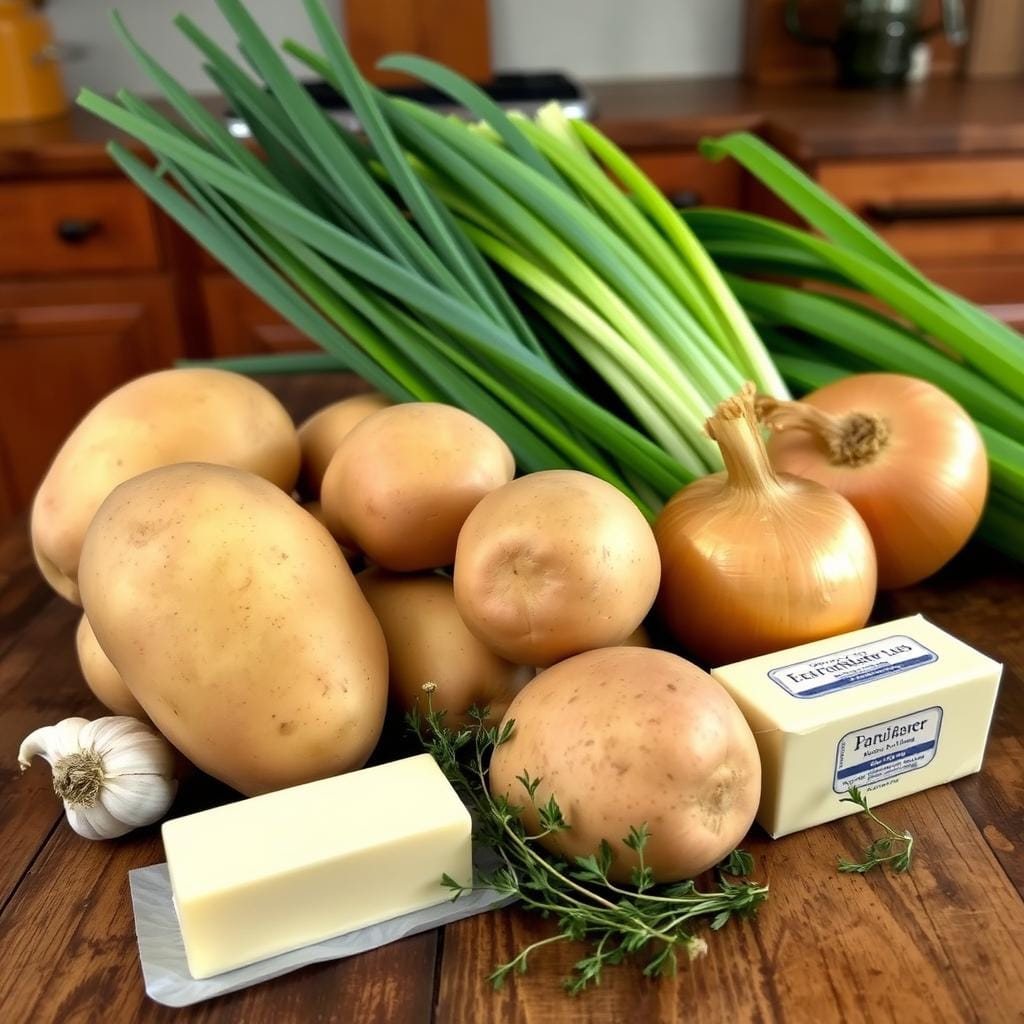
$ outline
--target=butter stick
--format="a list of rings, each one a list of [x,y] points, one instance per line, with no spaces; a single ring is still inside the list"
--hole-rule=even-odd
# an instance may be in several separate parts
[[[443,873],[466,885],[472,884],[471,821],[467,810],[432,758],[425,754],[257,797],[165,822],[162,832],[174,898],[191,975],[200,979],[442,902],[452,895],[440,884]]]
[[[917,615],[715,669],[712,673],[738,703],[756,737],[762,762],[762,797],[756,821],[775,838],[853,813],[859,808],[840,799],[851,786],[866,792],[873,806],[979,771],[982,763],[1002,666]]]

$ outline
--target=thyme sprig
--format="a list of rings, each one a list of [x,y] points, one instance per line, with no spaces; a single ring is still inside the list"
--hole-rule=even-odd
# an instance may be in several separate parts
[[[573,965],[572,974],[563,981],[566,992],[575,995],[600,982],[604,968],[620,964],[636,954],[645,958],[643,974],[652,978],[676,973],[680,954],[691,960],[706,954],[707,942],[693,930],[699,919],[710,919],[710,930],[720,930],[732,917],[753,914],[768,896],[768,887],[745,879],[753,869],[753,857],[738,849],[719,866],[717,887],[707,892],[698,890],[693,880],[659,886],[643,856],[650,834],[647,824],[631,827],[622,842],[636,853],[638,864],[633,868],[630,887],[616,884],[609,877],[615,855],[610,843],[604,840],[593,854],[566,862],[537,845],[545,837],[571,828],[554,796],[539,804],[536,793],[541,780],[524,771],[518,778],[524,797],[535,808],[540,830],[528,835],[522,819],[523,807],[502,796],[491,796],[487,778],[491,753],[513,736],[515,722],[489,726],[487,709],[471,709],[469,726],[449,730],[430,702],[431,684],[427,684],[427,712],[408,715],[409,725],[473,813],[475,841],[492,851],[498,866],[479,874],[470,888],[445,875],[443,882],[456,898],[474,888],[494,889],[517,897],[524,907],[556,922],[558,931],[523,948],[509,961],[496,967],[488,977],[497,990],[512,975],[525,973],[533,953],[561,941],[587,942],[587,953]]]
[[[856,787],[850,787],[840,802],[848,802],[859,806],[865,814],[881,827],[886,834],[872,841],[865,850],[863,861],[857,862],[839,857],[838,872],[863,874],[888,862],[893,872],[902,873],[910,869],[914,843],[913,837],[909,831],[898,831],[876,816],[869,806],[866,795]]]

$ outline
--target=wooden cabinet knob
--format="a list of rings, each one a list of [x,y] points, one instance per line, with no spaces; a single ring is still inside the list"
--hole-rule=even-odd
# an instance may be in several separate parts
[[[79,218],[63,218],[56,224],[56,235],[62,241],[70,245],[78,245],[83,243],[100,231],[102,224],[99,220]]]

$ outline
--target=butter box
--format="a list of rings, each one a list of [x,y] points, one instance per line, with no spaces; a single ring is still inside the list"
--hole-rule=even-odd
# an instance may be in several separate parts
[[[756,821],[774,838],[858,812],[857,806],[839,801],[852,785],[869,794],[873,807],[980,770],[1003,666],[916,615],[718,668],[711,672],[738,703],[757,739],[763,768],[762,795]]]

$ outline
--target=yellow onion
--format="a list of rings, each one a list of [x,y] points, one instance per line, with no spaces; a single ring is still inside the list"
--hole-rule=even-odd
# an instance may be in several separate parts
[[[723,664],[863,627],[870,613],[876,589],[876,564],[871,539],[864,522],[846,499],[816,482],[773,471],[756,421],[753,384],[747,384],[738,394],[720,404],[705,425],[708,433],[719,444],[727,470],[691,483],[671,499],[654,524],[663,566],[659,607],[671,631],[691,651],[711,664]]]
[[[923,380],[895,374],[861,374],[838,380],[794,403],[759,398],[758,412],[774,432],[767,449],[775,469],[812,479],[843,494],[861,514],[871,534],[877,554],[879,587],[889,589],[915,583],[936,571],[963,547],[978,523],[984,507],[988,485],[988,464],[983,441],[972,419],[950,396]]]

